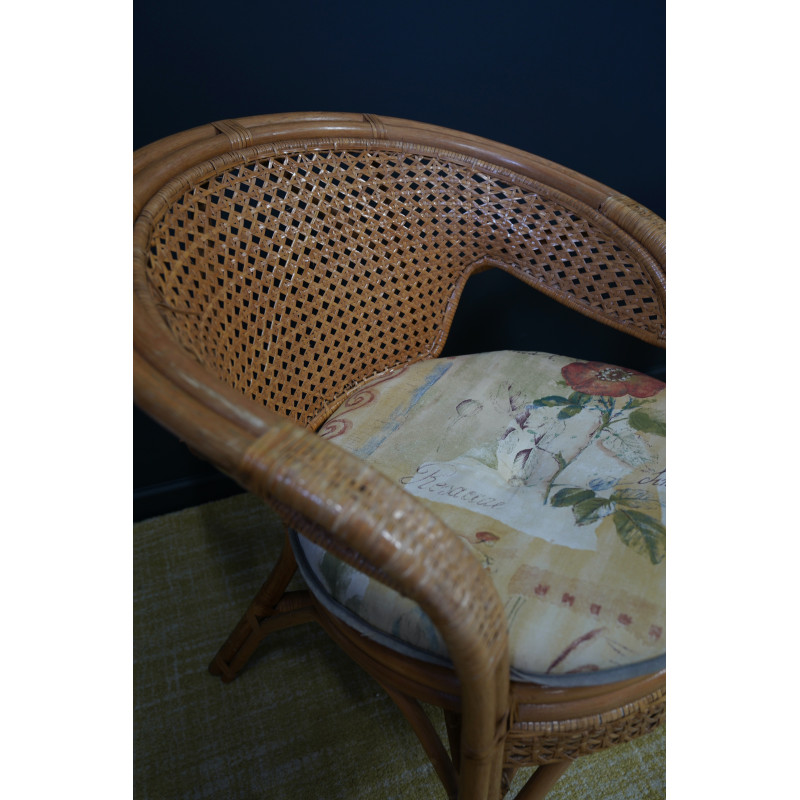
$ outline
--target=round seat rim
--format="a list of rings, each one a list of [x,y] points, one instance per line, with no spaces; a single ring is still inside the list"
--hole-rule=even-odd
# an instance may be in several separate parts
[[[345,625],[388,650],[409,658],[452,671],[452,665],[449,659],[437,655],[379,629],[362,618],[334,598],[322,584],[307,559],[299,539],[303,536],[292,529],[289,534],[298,568],[311,593],[326,611]],[[666,651],[658,656],[624,665],[590,672],[555,674],[526,673],[512,666],[510,670],[510,681],[520,687],[529,685],[557,689],[568,689],[580,687],[599,687],[622,683],[634,679],[639,679],[666,671]]]

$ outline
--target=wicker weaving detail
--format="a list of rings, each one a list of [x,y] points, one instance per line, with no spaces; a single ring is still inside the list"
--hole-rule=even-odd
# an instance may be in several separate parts
[[[653,731],[664,722],[666,711],[665,691],[661,690],[637,702],[628,704],[609,712],[579,719],[550,722],[519,722],[511,726],[506,740],[505,767],[518,767],[543,764],[575,759],[618,744],[622,744]]]
[[[243,126],[234,120],[224,120],[213,123],[213,126],[221,133],[227,136],[232,147],[235,148],[246,146],[250,144],[252,139],[250,132]]]
[[[599,210],[611,219],[629,230],[634,230],[642,242],[654,251],[662,254],[661,266],[665,268],[666,248],[666,225],[665,221],[632,199],[621,195],[617,195],[606,198]]]
[[[579,214],[521,177],[516,181],[454,158],[418,153],[396,153],[376,142],[374,149],[285,151],[272,145],[267,153],[254,147],[236,162],[223,164],[211,175],[176,197],[155,226],[151,241],[148,278],[165,320],[181,344],[230,386],[306,424],[348,390],[392,365],[434,355],[440,350],[462,284],[474,269],[489,265],[509,270],[542,291],[597,318],[653,339],[664,338],[663,296],[644,248],[627,250],[602,230],[612,224],[587,208]]]
[[[374,137],[380,139],[386,138],[386,129],[379,117],[373,114],[364,114],[364,118],[370,126]]]

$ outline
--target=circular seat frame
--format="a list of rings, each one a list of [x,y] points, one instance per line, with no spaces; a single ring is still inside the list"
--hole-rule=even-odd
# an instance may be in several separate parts
[[[362,463],[311,433],[367,380],[402,363],[434,357],[441,351],[465,280],[490,266],[502,268],[572,309],[650,343],[665,346],[665,234],[663,221],[631,200],[582,175],[516,149],[437,126],[364,114],[285,114],[222,121],[163,139],[134,154],[134,383],[136,403],[198,453],[277,509],[290,527],[417,602],[440,630],[454,665],[452,670],[408,659],[365,638],[328,613],[308,592],[285,593],[296,566],[288,541],[271,575],[212,663],[211,672],[232,681],[264,636],[281,628],[314,620],[388,692],[418,734],[450,798],[500,798],[519,766],[541,765],[518,797],[543,797],[573,759],[651,731],[664,719],[665,672],[614,684],[559,689],[509,681],[504,610],[490,581],[452,533],[415,500]],[[364,154],[389,153],[398,163],[407,156],[417,224],[384,231],[384,251],[370,252],[374,223],[393,217],[404,194],[371,185]],[[441,238],[442,248],[417,260],[414,230],[438,235],[436,203],[425,209],[425,175],[416,180],[422,163],[432,186],[442,163],[458,167],[444,178],[449,193],[454,181],[475,200],[474,208],[454,208],[464,224]],[[326,182],[319,191],[310,183],[334,169],[322,156],[331,153],[356,153],[346,178],[370,193],[378,187],[386,199],[369,221]],[[373,312],[381,329],[352,343],[334,343],[331,372],[324,373],[322,351],[307,352],[308,317],[327,309],[313,343],[321,348],[348,334],[329,309],[347,296],[338,318],[372,301],[372,310],[352,319],[349,330],[370,325]],[[280,332],[294,339],[271,374],[258,343]],[[382,313],[390,289],[370,276],[401,278],[412,260],[416,266],[393,310]],[[307,292],[322,273],[340,284],[318,290],[312,309],[295,298],[276,311],[277,296]],[[586,239],[607,250],[603,291],[595,292]],[[419,701],[443,708],[451,753],[440,742]],[[542,213],[542,239],[531,244],[531,230],[515,215],[515,203]],[[203,192],[223,174],[227,181],[212,197],[230,203],[219,217]],[[251,174],[245,189],[241,171],[261,162],[277,165],[267,177]],[[353,294],[352,277],[370,282],[377,299]],[[271,249],[261,244],[255,220],[281,241]],[[423,320],[419,331],[404,320],[406,306]],[[422,287],[433,300],[414,305],[413,293]],[[246,372],[256,361],[265,377],[261,384]],[[298,214],[267,214],[280,206],[278,197]],[[464,246],[455,239],[471,229],[476,241]],[[480,185],[489,177],[495,183],[487,200]],[[255,186],[271,198],[267,201],[246,195]],[[308,237],[308,230],[324,227],[327,239]],[[334,231],[340,232],[346,250],[335,250]],[[383,350],[386,331],[400,328]],[[263,259],[252,258],[257,238]],[[269,299],[256,309],[259,291]],[[311,152],[308,162],[290,159]],[[380,260],[396,254],[390,268]],[[427,196],[443,199],[440,187]]]

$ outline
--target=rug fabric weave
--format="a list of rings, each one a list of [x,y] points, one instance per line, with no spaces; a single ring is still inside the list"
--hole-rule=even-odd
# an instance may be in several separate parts
[[[403,717],[376,683],[339,650],[317,626],[310,624],[269,635],[236,681],[226,684],[208,674],[206,667],[266,577],[280,550],[284,534],[277,516],[254,497],[244,494],[138,523],[134,527],[134,799],[141,800],[348,800],[372,798],[406,800],[445,798],[445,794],[422,749]],[[665,796],[665,735],[662,729],[635,742],[579,760],[561,779],[547,799],[589,798],[615,800],[655,800]],[[428,709],[443,737],[445,728],[438,709]],[[511,797],[531,773],[526,770],[517,775]]]

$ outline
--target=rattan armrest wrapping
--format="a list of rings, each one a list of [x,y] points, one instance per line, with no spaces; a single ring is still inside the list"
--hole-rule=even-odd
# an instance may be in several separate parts
[[[169,360],[165,357],[174,347],[165,342],[159,355],[176,369],[168,378],[140,354],[135,354],[136,402],[203,455],[210,458],[245,487],[277,509],[292,526],[342,559],[418,603],[441,633],[461,685],[464,718],[462,770],[476,790],[475,797],[483,797],[498,782],[503,738],[508,724],[508,644],[504,610],[494,586],[461,540],[415,499],[364,462],[295,423],[266,411],[251,420],[250,431],[230,408],[227,388],[202,384],[192,377],[193,365],[177,347]],[[217,410],[228,408],[228,418]]]
[[[508,674],[508,644],[504,608],[491,581],[463,542],[414,498],[354,456],[299,427],[284,423],[260,437],[248,450],[243,461],[243,484],[278,507],[294,527],[331,552],[418,603],[442,635],[461,684],[464,714],[463,766],[477,785],[486,784],[474,796],[483,798],[497,779],[496,758],[507,726]]]

